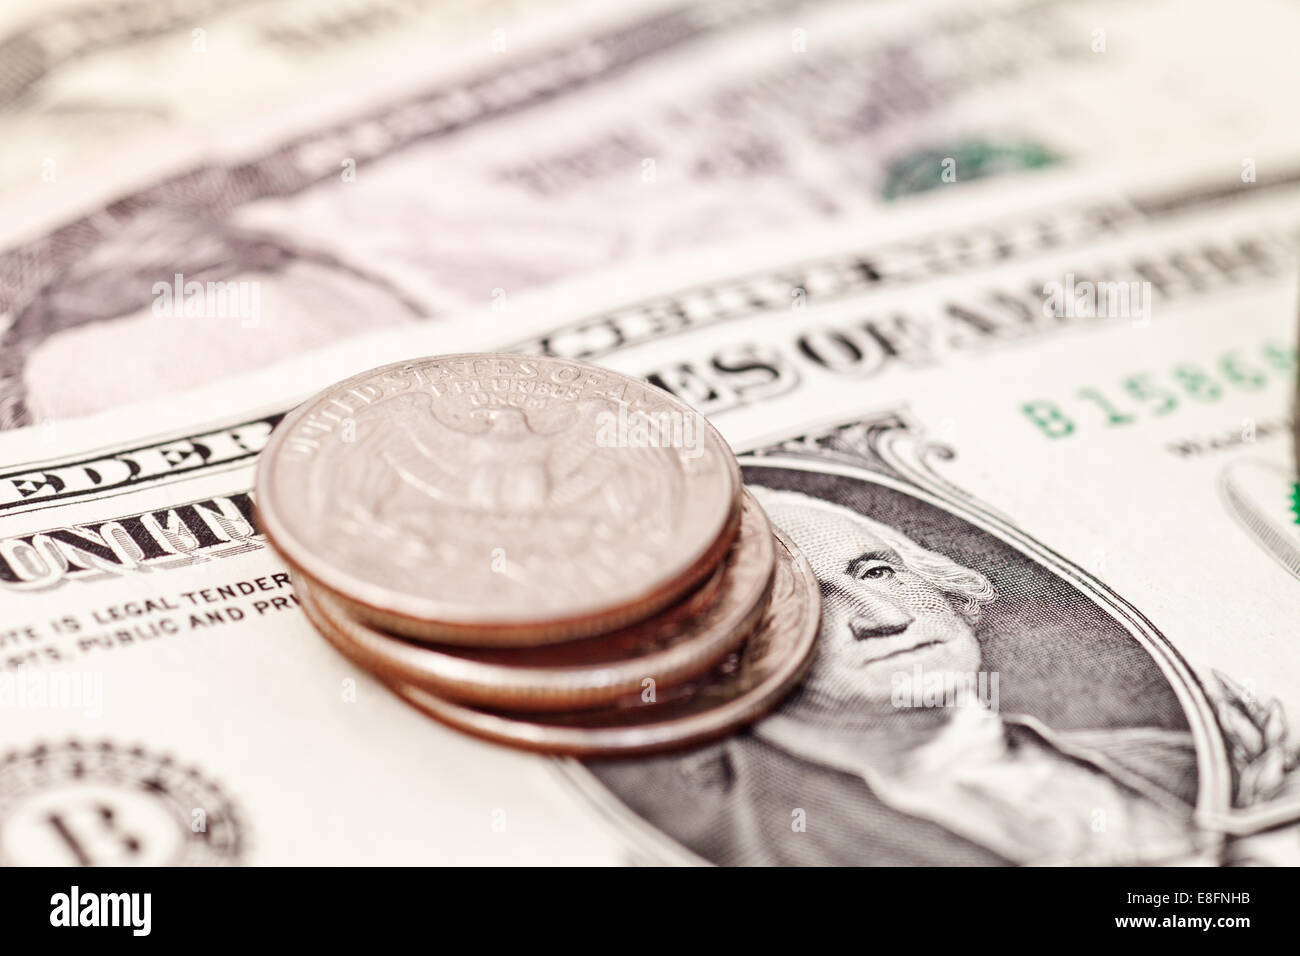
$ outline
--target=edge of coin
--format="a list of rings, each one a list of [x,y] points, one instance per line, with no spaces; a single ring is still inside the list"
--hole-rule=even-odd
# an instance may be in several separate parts
[[[807,674],[815,653],[821,613],[820,588],[806,558],[782,532],[775,531],[777,538],[792,552],[797,575],[813,580],[814,611],[809,614],[799,641],[799,650],[788,664],[759,684],[760,692],[680,720],[614,728],[545,727],[459,705],[407,685],[387,685],[399,698],[415,709],[458,731],[495,743],[549,755],[614,759],[688,748],[716,740],[750,724],[777,706]]]
[[[721,636],[706,645],[705,650],[688,640],[657,651],[617,662],[556,667],[481,662],[413,644],[375,630],[360,622],[346,620],[346,611],[327,593],[319,593],[311,580],[295,573],[295,584],[301,601],[305,590],[319,613],[340,633],[323,635],[337,651],[389,683],[409,684],[448,700],[480,706],[530,712],[581,710],[600,706],[641,691],[645,677],[652,677],[662,689],[674,687],[710,670],[752,635],[766,614],[775,572],[775,543],[772,526],[760,504],[746,491],[743,499],[752,506],[756,526],[752,533],[770,544],[767,554],[767,571],[754,590],[753,598],[737,606],[726,623],[716,626]],[[548,680],[557,683],[563,671],[565,686],[547,686]],[[630,626],[653,626],[654,617]],[[435,660],[441,672],[430,670]]]
[[[416,642],[477,647],[505,648],[537,646],[587,638],[638,623],[684,598],[694,589],[703,584],[734,543],[741,523],[741,508],[738,496],[720,536],[700,558],[676,579],[639,601],[622,605],[618,608],[573,618],[538,622],[490,622],[468,624],[420,619],[372,607],[354,600],[315,578],[277,549],[277,553],[290,567],[309,579],[317,589],[325,592],[351,617],[372,627],[390,631]]]

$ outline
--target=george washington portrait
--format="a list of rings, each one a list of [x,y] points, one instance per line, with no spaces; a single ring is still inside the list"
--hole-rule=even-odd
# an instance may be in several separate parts
[[[934,503],[899,488],[844,474],[766,465],[746,467],[746,479],[772,519],[804,551],[821,585],[822,616],[815,658],[805,681],[775,711],[739,735],[689,751],[628,760],[587,761],[586,768],[623,807],[694,858],[729,865],[911,865],[1159,862],[1193,858],[1197,851],[1198,760],[1189,726],[1173,684],[1153,654],[1106,608],[1022,550]]]

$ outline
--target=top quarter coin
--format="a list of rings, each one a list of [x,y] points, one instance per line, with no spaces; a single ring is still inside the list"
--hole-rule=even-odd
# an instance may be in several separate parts
[[[527,646],[569,640],[633,623],[674,602],[711,573],[731,544],[739,523],[740,472],[730,448],[703,416],[663,390],[624,375],[571,360],[508,354],[464,354],[429,357],[380,367],[335,384],[304,403],[282,421],[258,459],[255,494],[260,524],[278,553],[360,620],[415,639],[483,646]]]

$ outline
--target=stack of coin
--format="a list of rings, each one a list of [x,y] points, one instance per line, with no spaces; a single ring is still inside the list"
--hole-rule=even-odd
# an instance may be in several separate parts
[[[340,653],[372,673],[415,707],[456,728],[503,743],[552,754],[639,754],[714,738],[757,718],[778,702],[802,676],[811,659],[821,609],[816,579],[795,546],[770,524],[757,500],[743,488],[736,459],[717,431],[685,403],[644,382],[576,361],[510,354],[464,354],[424,358],[378,368],[333,385],[299,407],[280,424],[259,459],[255,493],[261,529],[294,571],[298,600],[315,627]]]

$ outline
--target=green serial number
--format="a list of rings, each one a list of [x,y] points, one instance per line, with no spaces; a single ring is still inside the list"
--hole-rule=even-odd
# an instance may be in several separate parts
[[[1044,436],[1055,439],[1071,435],[1087,417],[1112,427],[1127,425],[1143,419],[1171,414],[1187,403],[1202,404],[1216,402],[1233,390],[1258,391],[1277,379],[1293,377],[1296,364],[1296,350],[1270,341],[1249,355],[1238,349],[1224,354],[1210,368],[1194,363],[1180,363],[1164,373],[1140,372],[1124,378],[1115,389],[1081,388],[1075,394],[1075,401],[1067,408],[1066,403],[1044,399],[1024,402],[1020,407],[1023,414]]]

